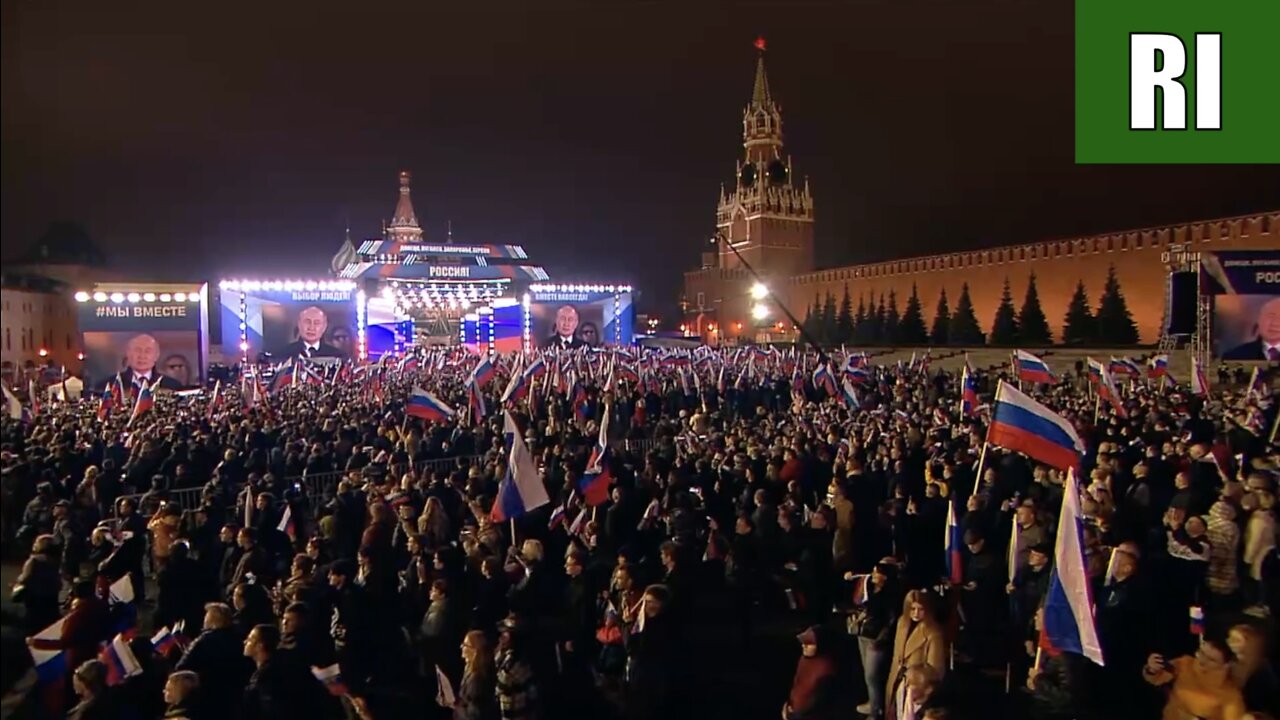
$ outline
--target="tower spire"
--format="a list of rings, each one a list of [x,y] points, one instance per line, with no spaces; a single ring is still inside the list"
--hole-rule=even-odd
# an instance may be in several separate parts
[[[763,36],[758,36],[754,44],[758,52],[757,64],[752,99],[752,105],[757,108],[769,109],[773,102],[770,93],[765,63],[766,43]]]
[[[411,176],[408,171],[400,171],[399,176],[399,196],[392,220],[386,227],[392,240],[413,242],[422,240],[423,232],[418,222],[410,197],[410,184]]]

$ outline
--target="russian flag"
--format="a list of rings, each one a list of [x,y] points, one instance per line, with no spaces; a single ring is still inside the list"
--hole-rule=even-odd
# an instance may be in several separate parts
[[[848,378],[845,378],[842,383],[841,389],[842,398],[850,409],[857,409],[861,406],[855,389],[850,382]]]
[[[286,534],[291,541],[296,541],[296,525],[292,517],[292,513],[290,505],[286,502],[277,530]]]
[[[548,525],[548,530],[553,530],[565,523],[565,504],[562,504],[553,509]]]
[[[63,626],[67,618],[63,617],[35,635],[28,639],[28,647],[34,663],[38,681],[43,685],[61,681],[67,672],[66,661],[62,644]]]
[[[220,379],[215,382],[215,386],[207,407],[207,411],[206,416],[211,419],[221,404],[221,381]]]
[[[116,398],[112,387],[113,383],[108,382],[104,389],[97,412],[97,420],[102,421],[108,418],[114,407]]]
[[[515,518],[550,502],[533,458],[515,421],[509,411],[504,411],[504,434],[508,447],[506,471],[490,513],[491,518],[495,523]]]
[[[467,393],[468,405],[470,409],[473,423],[479,423],[487,414],[487,409],[483,395],[477,382],[472,378],[466,383],[465,388]]]
[[[171,651],[179,646],[179,641],[177,636],[171,631],[169,627],[162,628],[152,637],[151,642],[156,653],[160,655],[167,655]]]
[[[415,386],[406,406],[406,413],[410,416],[431,421],[444,421],[454,416],[454,410],[438,398],[419,386]]]
[[[578,488],[588,506],[597,506],[607,501],[609,496],[609,489],[612,479],[609,463],[608,429],[610,409],[607,405],[602,415],[597,443],[593,448],[584,473],[580,479]]]
[[[822,388],[830,395],[834,396],[836,393],[836,388],[827,363],[819,363],[813,374],[812,379],[815,388]]]
[[[471,380],[477,387],[482,388],[496,376],[497,370],[487,357],[482,357],[474,368],[471,373]]]
[[[1094,606],[1085,562],[1079,491],[1074,469],[1068,469],[1047,596],[1045,600],[1040,645],[1049,649],[1083,655],[1100,666],[1104,665],[1103,655],[1094,621]]]
[[[277,392],[286,387],[289,387],[295,384],[295,368],[291,359],[280,367],[272,381],[270,391],[273,393]]]
[[[1138,377],[1142,374],[1141,369],[1136,362],[1129,358],[1125,357],[1118,358],[1110,357],[1110,371],[1116,375],[1127,375],[1131,377]]]
[[[347,695],[349,691],[342,677],[340,666],[336,663],[323,668],[312,666],[311,671],[314,677],[323,684],[330,694],[337,696],[342,696]]]
[[[1001,382],[998,386],[992,420],[987,436],[987,442],[1022,453],[1056,468],[1063,469],[1076,467],[1086,447],[1070,423],[1064,418],[1007,383]]]
[[[963,370],[961,381],[961,390],[960,411],[962,416],[967,417],[971,416],[975,414],[978,406],[977,379],[966,360]]]
[[[546,373],[547,367],[544,358],[539,355],[523,369],[522,375],[526,380],[536,378]]]
[[[1207,397],[1209,394],[1209,384],[1206,376],[1197,358],[1192,356],[1192,368],[1191,389],[1193,394],[1202,397]]]
[[[1117,387],[1111,374],[1106,368],[1103,368],[1100,380],[1097,387],[1099,397],[1108,403],[1111,407],[1115,409],[1117,415],[1122,418],[1127,418],[1127,413],[1121,401]]]
[[[961,530],[956,517],[954,496],[949,500],[946,521],[946,533],[944,541],[946,566],[948,573],[949,582],[953,585],[959,585],[963,583],[963,570],[961,550],[962,542]]]
[[[1054,376],[1045,362],[1038,357],[1022,350],[1016,350],[1014,356],[1015,369],[1020,382],[1041,383],[1054,383]]]
[[[130,424],[150,410],[154,405],[154,393],[160,382],[160,378],[158,376],[154,383],[150,385],[144,383],[139,393],[133,410],[127,425],[132,425]]]
[[[1190,630],[1191,634],[1198,636],[1203,636],[1205,632],[1205,619],[1203,607],[1198,606],[1192,606],[1189,608]]]
[[[1161,377],[1167,374],[1168,370],[1168,365],[1169,359],[1167,354],[1160,354],[1152,357],[1148,362],[1148,377],[1153,379]]]
[[[1091,357],[1087,357],[1088,376],[1091,383],[1096,387],[1102,380],[1103,374],[1107,368],[1099,361],[1095,360]]]
[[[398,372],[403,373],[410,372],[416,370],[419,364],[419,360],[415,354],[407,354],[400,359],[397,368]]]
[[[508,404],[517,402],[528,392],[529,386],[528,380],[523,373],[516,369],[512,374],[509,382],[500,399],[501,403]]]
[[[129,639],[123,634],[117,634],[101,651],[99,658],[107,667],[107,685],[112,686],[118,685],[128,678],[142,673],[142,668],[129,644]]]

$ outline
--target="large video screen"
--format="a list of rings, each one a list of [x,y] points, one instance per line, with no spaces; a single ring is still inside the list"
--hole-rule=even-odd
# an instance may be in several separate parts
[[[266,352],[274,362],[294,357],[350,359],[358,356],[358,322],[355,285],[338,281],[252,282],[223,282],[220,295],[223,349],[225,356],[237,356],[243,350],[253,361]]]
[[[1280,361],[1280,251],[1225,251],[1216,253],[1204,253],[1201,257],[1201,291],[1213,296],[1213,321],[1212,336],[1215,356],[1228,361]]]
[[[159,378],[161,389],[174,390],[201,385],[204,376],[205,352],[203,335],[204,307],[200,293],[181,294],[183,301],[175,300],[175,294],[144,293],[127,293],[114,293],[100,300],[80,294],[78,300],[78,319],[84,356],[84,380],[87,389],[100,390],[118,375],[125,387],[140,386],[142,382],[154,383]]]
[[[530,346],[537,349],[595,347],[631,344],[632,338],[633,312],[630,289],[610,286],[589,285],[585,286],[532,286],[528,295],[527,320]]]

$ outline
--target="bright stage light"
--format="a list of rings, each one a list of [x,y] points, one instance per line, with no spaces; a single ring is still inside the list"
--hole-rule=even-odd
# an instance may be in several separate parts
[[[156,294],[149,292],[144,293],[142,297],[144,301],[149,302],[154,302],[156,299]]]
[[[168,293],[161,293],[159,296],[159,300],[162,302],[170,302],[172,299],[172,295]]]
[[[94,293],[93,296],[94,301],[99,302],[104,302],[108,299],[108,295],[104,292],[99,291]]]
[[[247,352],[249,348],[249,343],[242,341],[239,345],[239,349],[243,352]]]
[[[756,300],[761,300],[768,296],[768,289],[762,282],[757,282],[752,285],[750,292],[752,298]]]
[[[75,300],[78,302],[87,302],[90,298],[89,293],[84,291],[80,291],[75,293]]]
[[[173,295],[175,302],[185,302],[187,299],[187,294],[184,292],[178,292]]]
[[[462,309],[469,309],[471,305],[471,301],[465,298],[463,298],[460,302]]]
[[[757,303],[752,307],[751,312],[753,319],[762,320],[769,316],[769,308],[765,305],[761,303]]]
[[[111,294],[110,298],[113,303],[120,303],[124,302],[125,298],[125,294],[118,292]]]
[[[130,292],[126,297],[128,301],[132,303],[138,303],[141,299],[141,294],[134,292]]]

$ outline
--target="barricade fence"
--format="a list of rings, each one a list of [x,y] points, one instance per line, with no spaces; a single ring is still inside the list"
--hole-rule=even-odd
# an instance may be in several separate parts
[[[310,512],[313,517],[323,505],[333,499],[337,492],[338,483],[350,473],[343,471],[334,471],[286,478],[286,484],[292,484],[300,490],[300,494],[306,499]],[[419,475],[430,474],[440,471],[448,472],[458,467],[461,460],[466,467],[482,462],[484,455],[470,455],[445,458],[435,458],[415,463],[413,468]],[[167,490],[166,502],[177,505],[181,511],[194,511],[202,505],[203,486]],[[611,443],[614,447],[642,457],[655,446],[654,440],[650,438],[618,440]],[[112,510],[113,517],[118,519],[120,502],[126,499],[133,500],[135,507],[140,507],[146,492],[119,496]],[[241,485],[235,489],[237,497],[244,491]],[[393,467],[391,471],[400,474],[405,470]]]

